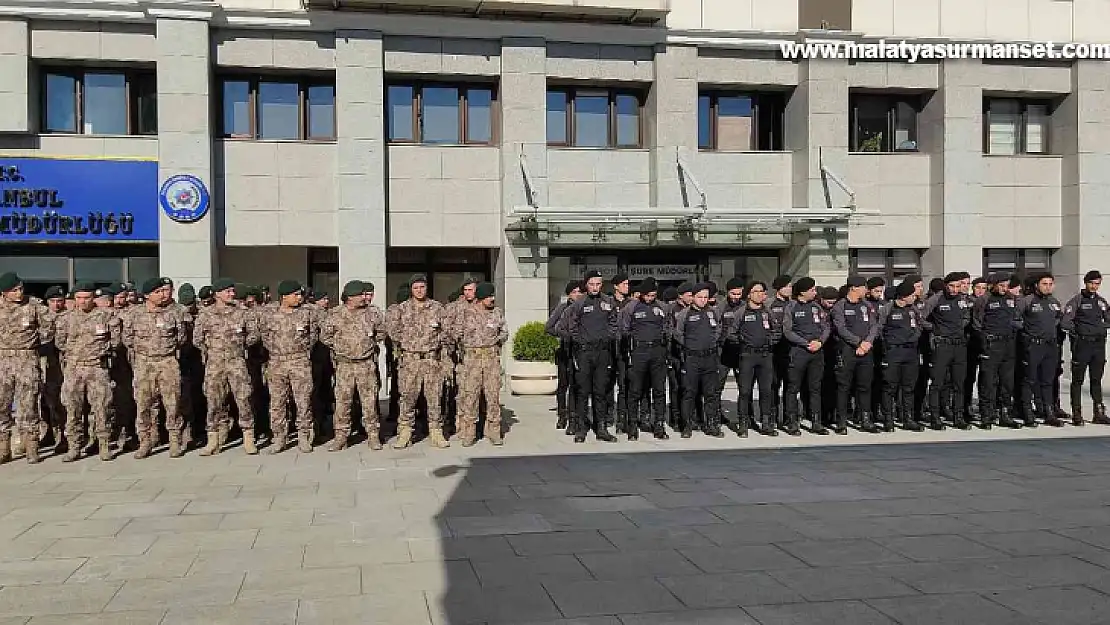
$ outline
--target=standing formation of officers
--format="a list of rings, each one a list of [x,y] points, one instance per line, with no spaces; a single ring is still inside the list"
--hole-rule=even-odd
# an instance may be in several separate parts
[[[642,431],[667,440],[667,425],[688,439],[696,428],[712,437],[722,437],[725,424],[745,438],[751,428],[765,435],[800,435],[803,416],[814,434],[846,434],[850,422],[865,433],[892,432],[898,422],[907,430],[980,427],[1011,427],[1084,425],[1081,390],[1089,374],[1094,423],[1110,426],[1101,389],[1110,319],[1107,301],[1099,293],[1103,276],[1096,270],[1085,274],[1083,289],[1063,305],[1054,295],[1055,279],[1049,272],[1032,275],[1023,282],[1014,276],[997,274],[972,280],[969,273],[955,272],[926,284],[920,276],[910,276],[889,288],[881,278],[850,277],[842,288],[818,287],[812,278],[780,276],[772,282],[729,280],[722,296],[714,283],[688,284],[661,291],[652,277],[631,287],[627,274],[612,277],[612,294],[602,293],[602,275],[595,271],[566,286],[566,297],[549,316],[546,331],[559,338],[558,428],[583,443],[591,429],[598,440],[615,441],[611,426],[634,441]],[[1071,341],[1071,414],[1061,407],[1062,342]],[[739,387],[736,420],[727,419],[721,406],[722,387],[731,371]]]
[[[285,451],[292,435],[300,452],[312,453],[323,392],[334,395],[333,437],[329,452],[347,448],[355,405],[359,403],[370,450],[382,449],[378,404],[380,344],[386,343],[398,424],[394,449],[412,445],[419,399],[424,398],[431,446],[449,447],[442,400],[458,409],[453,429],[464,447],[476,444],[481,400],[486,403],[484,436],[494,445],[502,445],[499,391],[501,375],[500,352],[508,333],[491,284],[469,280],[447,306],[428,298],[426,276],[414,275],[396,302],[383,311],[373,304],[374,284],[354,280],[343,286],[342,305],[329,310],[325,297],[307,303],[305,289],[296,281],[281,281],[273,303],[266,292],[220,278],[197,294],[189,284],[182,285],[175,302],[171,279],[148,279],[140,292],[79,283],[67,296],[60,287],[50,287],[43,300],[26,297],[19,276],[8,272],[0,278],[0,464],[13,458],[12,432],[17,430],[29,463],[40,463],[39,449],[45,437],[55,440],[54,450],[68,463],[92,452],[110,461],[114,439],[122,452],[132,435],[137,441],[136,459],[148,458],[159,441],[161,414],[171,457],[181,457],[190,445],[192,422],[202,422],[208,438],[200,456],[218,455],[229,441],[234,410],[246,454],[258,454],[255,415],[268,413],[271,435],[268,453]],[[322,364],[334,369],[334,376],[318,374]],[[294,412],[292,434],[288,418]]]

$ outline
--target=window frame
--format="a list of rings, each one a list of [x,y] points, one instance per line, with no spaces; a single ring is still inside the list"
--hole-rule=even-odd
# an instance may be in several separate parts
[[[1056,107],[1056,103],[1050,99],[997,96],[983,96],[983,154],[998,156],[1017,156],[1024,155],[1037,156],[1052,155],[1052,148],[1051,119]],[[991,153],[990,133],[991,125],[991,103],[1004,101],[1017,103],[1019,111],[1018,116],[1018,126],[1015,133],[1015,149],[1013,154]],[[1047,122],[1044,127],[1042,137],[1043,150],[1034,152],[1028,151],[1029,108],[1033,106],[1045,106]]]
[[[646,98],[642,91],[632,88],[593,86],[548,85],[545,91],[545,102],[548,95],[554,92],[563,93],[566,100],[564,137],[564,141],[547,141],[548,147],[619,150],[628,149],[643,149],[645,145],[645,134],[646,128],[644,111]],[[605,146],[578,146],[574,139],[576,131],[576,94],[580,91],[607,92],[607,134]],[[619,144],[618,125],[617,100],[622,97],[633,97],[637,104],[637,144]],[[545,105],[545,127],[546,125],[547,110]]]
[[[1008,271],[1007,269],[997,268],[992,269],[989,263],[989,253],[994,252],[1005,252],[1014,254],[1014,266],[1011,274],[1017,275],[1023,282],[1028,275],[1030,270],[1028,260],[1029,252],[1036,252],[1045,254],[1047,267],[1038,267],[1032,268],[1038,271],[1052,271],[1054,249],[1048,248],[983,248],[983,256],[982,267],[984,276],[997,272]]]
[[[858,92],[850,94],[849,101],[850,124],[849,129],[849,152],[855,154],[882,154],[915,153],[920,151],[919,132],[919,119],[923,107],[922,96],[918,94]],[[878,151],[862,150],[860,146],[860,137],[859,116],[861,99],[871,99],[882,102],[885,106],[886,127],[883,144]],[[907,104],[914,114],[910,140],[914,142],[915,148],[899,148],[892,143],[897,132],[898,108],[900,104]]]
[[[40,118],[38,126],[40,134],[98,136],[158,136],[157,105],[157,78],[156,69],[138,68],[88,67],[63,67],[46,64],[38,67],[38,78],[40,94]],[[107,133],[84,133],[85,120],[86,74],[121,74],[124,79],[125,114],[127,129],[125,134]],[[48,129],[50,106],[47,87],[50,75],[67,77],[74,80],[74,131]],[[144,132],[140,131],[140,108],[138,101],[142,91],[136,87],[136,83],[145,83],[148,87],[152,86],[155,99],[154,129]]]
[[[895,254],[903,248],[851,248],[849,252],[849,274],[854,275],[861,275],[866,277],[877,276],[883,277],[887,284],[892,284],[908,275],[922,275],[922,260],[923,254],[922,250],[915,248],[910,248],[916,258],[916,265],[913,270],[907,271],[895,265]],[[874,270],[868,269],[861,270],[859,266],[859,251],[879,252],[883,254],[884,265],[881,274]]]
[[[216,89],[219,101],[218,137],[224,140],[245,141],[296,142],[324,143],[335,142],[338,136],[338,122],[336,88],[335,79],[322,76],[290,76],[277,73],[271,74],[252,74],[231,72],[219,74],[216,78]],[[298,126],[296,139],[269,139],[261,137],[259,133],[261,125],[259,87],[260,83],[275,83],[296,84],[298,91]],[[249,134],[230,134],[225,126],[226,101],[224,85],[228,82],[247,82],[248,122]],[[318,87],[331,87],[333,95],[332,137],[310,137],[310,110],[308,96],[309,89]]]
[[[404,145],[455,146],[493,146],[499,143],[499,98],[498,85],[492,82],[454,82],[438,80],[387,80],[384,89],[385,133],[387,143]],[[458,141],[453,143],[424,141],[422,129],[423,123],[423,92],[424,88],[444,88],[455,89],[458,93],[457,115],[458,119]],[[403,87],[412,89],[412,99],[410,105],[412,124],[410,131],[412,139],[395,139],[390,136],[390,125],[391,103],[389,99],[389,90],[393,87]],[[490,91],[489,119],[490,135],[488,140],[473,140],[469,139],[470,121],[470,103],[468,98],[470,90],[480,90]]]
[[[732,153],[759,152],[781,152],[785,150],[785,113],[786,97],[783,93],[720,89],[699,89],[695,113],[700,115],[700,98],[709,97],[709,145],[702,147],[700,139],[700,119],[699,126],[698,151]],[[756,147],[748,150],[724,149],[719,147],[719,99],[724,98],[737,98],[746,96],[751,102],[751,144]],[[776,142],[772,136],[771,144],[780,147],[765,150],[758,148],[761,142],[763,107],[770,107],[773,114],[775,106],[770,102],[771,98],[779,100],[778,125],[780,133]]]

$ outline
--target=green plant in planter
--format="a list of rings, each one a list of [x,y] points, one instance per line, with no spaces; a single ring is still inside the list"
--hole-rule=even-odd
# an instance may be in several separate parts
[[[525,362],[554,362],[559,343],[558,339],[546,333],[545,326],[543,322],[533,321],[524,324],[515,332],[512,351],[514,360]]]

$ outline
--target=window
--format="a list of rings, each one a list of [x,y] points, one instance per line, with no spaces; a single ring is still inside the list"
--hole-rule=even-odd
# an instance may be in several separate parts
[[[427,84],[391,84],[387,90],[387,125],[388,137],[391,142],[408,142],[451,145],[464,144],[491,144],[493,140],[493,114],[495,95],[493,87],[488,85]]]
[[[157,135],[157,90],[154,73],[145,71],[71,70],[47,68],[42,71],[43,106],[42,131],[48,133],[70,133],[96,135]]]
[[[853,118],[850,141],[852,152],[892,152],[917,150],[917,113],[920,108],[920,98],[913,96],[856,95],[851,98],[851,110]]]
[[[1049,150],[1049,126],[1051,115],[1051,105],[1044,101],[1030,101],[1014,99],[989,98],[985,101],[984,110],[987,121],[985,128],[984,146],[986,154],[1003,155],[1028,154],[1047,154]]]
[[[643,102],[641,95],[630,91],[600,88],[558,88],[549,88],[547,95],[547,137],[549,145],[604,148],[638,148],[643,146],[642,108]]]
[[[698,100],[698,116],[699,148],[705,150],[742,151],[774,151],[783,149],[783,121],[785,98],[783,94],[767,93],[702,93]]]
[[[889,283],[896,283],[906,276],[911,275],[920,275],[921,254],[918,250],[910,249],[853,249],[850,253],[851,274],[867,277],[882,277]]]
[[[258,77],[226,77],[221,80],[222,114],[221,136],[228,138],[275,140],[333,140],[336,136],[335,85],[325,80],[309,79],[290,79],[277,76]]]
[[[1051,250],[1041,249],[985,249],[983,253],[984,257],[984,276],[993,273],[1002,273],[1015,274],[1020,278],[1024,278],[1030,273],[1038,271],[1051,271]]]

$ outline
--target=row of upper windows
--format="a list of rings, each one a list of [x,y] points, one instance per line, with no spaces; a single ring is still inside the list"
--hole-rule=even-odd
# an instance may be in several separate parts
[[[234,139],[333,141],[337,133],[335,86],[329,79],[230,75],[218,79],[221,112],[217,134]],[[157,87],[153,72],[94,70],[43,71],[43,132],[109,135],[157,135]],[[456,144],[494,144],[497,130],[497,89],[492,83],[391,82],[386,89],[386,130],[388,140],[395,143]],[[641,148],[645,143],[643,90],[551,85],[546,93],[546,132],[548,145],[602,148]],[[778,151],[784,149],[784,122],[788,92],[704,91],[697,99],[698,145],[703,150],[742,151]],[[918,147],[918,117],[924,102],[920,95],[853,94],[850,99],[850,150],[857,152],[915,151]],[[1050,102],[1007,98],[987,98],[984,103],[984,152],[991,154],[1049,153],[1048,137],[1052,110]]]

